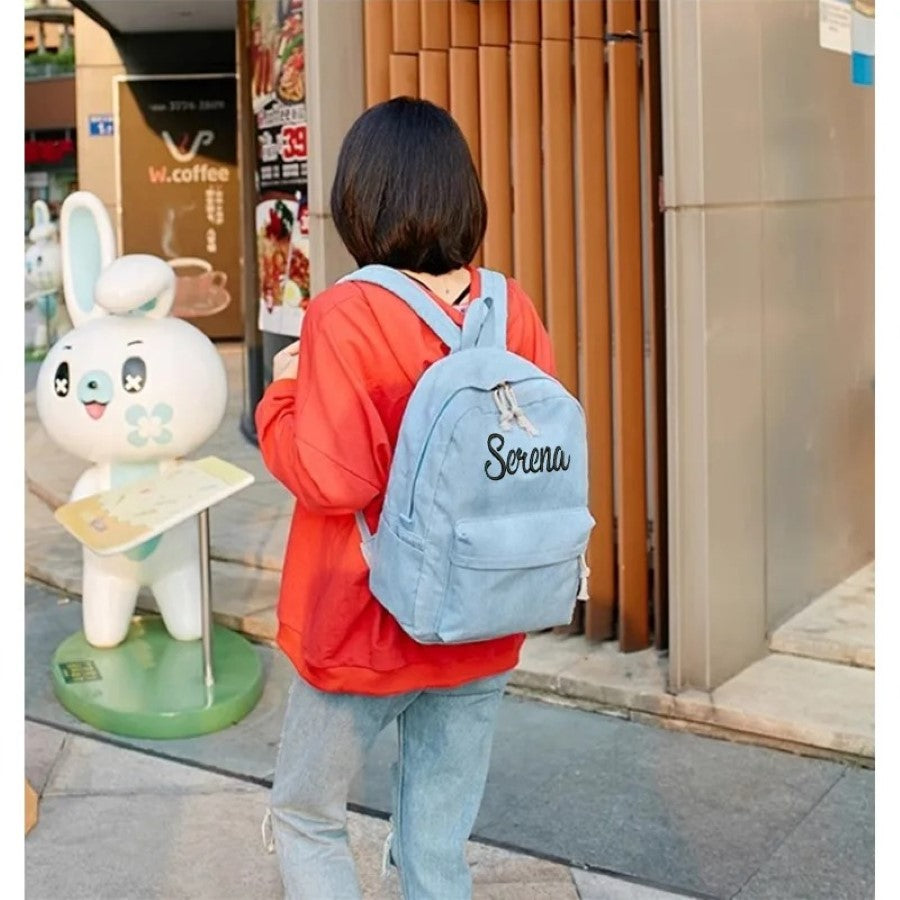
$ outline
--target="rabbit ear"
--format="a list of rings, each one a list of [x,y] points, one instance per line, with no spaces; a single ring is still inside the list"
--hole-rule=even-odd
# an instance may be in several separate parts
[[[32,243],[37,243],[45,241],[50,241],[55,239],[57,231],[56,225],[51,221],[49,208],[45,201],[41,200],[35,200],[32,208],[33,220],[33,226],[30,230],[28,235],[29,239]]]
[[[34,201],[32,210],[33,216],[33,226],[46,225],[50,223],[50,214],[48,204],[44,201],[39,199]]]
[[[106,315],[107,311],[96,304],[94,294],[95,286],[101,272],[112,263],[115,257],[115,238],[111,222],[105,208],[99,198],[88,192],[80,191],[69,195],[63,203],[60,222],[63,286],[67,309],[75,327],[91,319]]]
[[[133,254],[120,257],[102,272],[96,284],[94,295],[97,303],[107,312],[114,315],[143,316],[149,318],[162,318],[170,312],[174,301],[176,277],[173,269],[160,258],[144,254]]]

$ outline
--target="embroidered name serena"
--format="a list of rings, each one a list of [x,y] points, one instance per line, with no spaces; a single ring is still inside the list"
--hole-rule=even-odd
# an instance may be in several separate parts
[[[505,443],[504,437],[498,433],[492,433],[487,440],[488,452],[496,459],[496,464],[491,460],[487,460],[484,465],[485,473],[489,479],[498,481],[508,474],[513,475],[519,472],[530,474],[545,472],[564,471],[568,469],[570,464],[570,456],[566,455],[560,446],[553,448],[546,446],[532,448],[529,453],[520,448],[510,449],[505,456],[501,453]]]

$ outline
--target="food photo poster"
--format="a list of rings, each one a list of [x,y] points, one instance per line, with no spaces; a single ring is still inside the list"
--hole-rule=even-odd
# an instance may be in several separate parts
[[[304,53],[303,0],[254,0],[250,5],[252,101],[256,127],[256,168],[257,198],[255,220],[260,292],[258,325],[261,331],[295,337],[299,335],[302,318],[309,301],[309,253],[306,92]]]

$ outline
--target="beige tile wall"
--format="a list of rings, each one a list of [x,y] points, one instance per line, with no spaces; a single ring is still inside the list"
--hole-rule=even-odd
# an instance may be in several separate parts
[[[700,352],[708,374],[705,390],[707,413],[707,478],[710,642],[709,674],[713,683],[727,679],[736,662],[743,667],[759,655],[765,627],[764,609],[757,599],[765,592],[765,509],[763,485],[765,460],[762,282],[764,263],[761,244],[762,216],[760,208],[749,205],[714,209],[704,212],[705,352]]]
[[[766,496],[767,622],[772,629],[808,602],[869,561],[874,554],[874,427],[873,200],[849,200],[830,203],[802,203],[766,208],[763,214],[763,255],[767,262],[765,277]]]
[[[851,85],[848,57],[818,48],[818,6],[815,0],[662,0],[662,50],[668,304],[672,592],[672,686],[713,688],[765,652],[767,632],[872,557],[874,481],[873,92]]]
[[[748,203],[760,200],[762,174],[763,108],[760,97],[763,56],[761,52],[762,13],[760,0],[699,0],[700,88],[699,94],[703,159],[701,174],[703,191],[687,201],[703,204]]]
[[[768,201],[809,200],[872,197],[874,193],[874,90],[851,85],[849,56],[818,48],[818,4],[809,0],[760,0],[763,18],[761,51],[766,64],[761,69],[762,131],[763,146],[762,169],[763,199]]]
[[[362,0],[307,0],[305,22],[307,54],[307,105],[310,137],[309,172],[310,254],[311,291],[314,295],[356,267],[337,234],[330,212],[330,192],[343,135],[365,108]],[[339,104],[333,100],[340,96]]]

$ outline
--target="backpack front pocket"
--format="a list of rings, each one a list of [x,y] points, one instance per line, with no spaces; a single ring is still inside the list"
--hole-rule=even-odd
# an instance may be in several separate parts
[[[455,527],[444,597],[435,625],[435,633],[446,643],[472,642],[520,632],[533,631],[568,623],[571,619],[582,569],[580,564],[594,521],[587,510],[582,507],[458,521]]]

